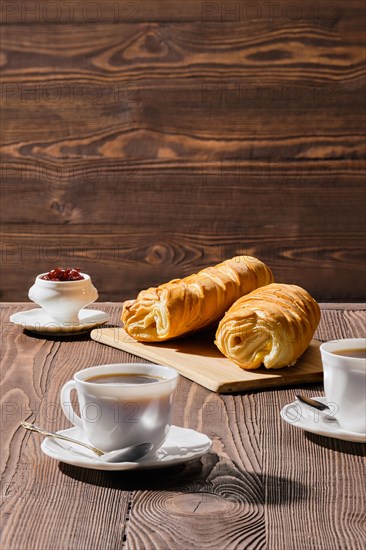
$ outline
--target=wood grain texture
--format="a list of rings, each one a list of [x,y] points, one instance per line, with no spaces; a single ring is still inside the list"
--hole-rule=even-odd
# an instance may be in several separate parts
[[[26,2],[2,2],[0,13],[2,19],[1,90],[3,132],[1,148],[3,300],[24,300],[29,283],[38,272],[75,259],[97,279],[103,300],[120,300],[133,297],[142,288],[189,273],[242,251],[252,252],[271,264],[278,280],[300,284],[321,300],[361,300],[365,298],[366,274],[363,241],[366,232],[364,183],[365,167],[364,129],[366,120],[363,93],[366,75],[364,53],[364,14],[360,0],[350,0],[346,6],[324,0],[315,3],[263,2],[145,1],[121,2],[65,2],[37,3],[33,14]]]
[[[176,398],[174,424],[206,432],[213,440],[212,453],[183,466],[151,472],[126,472],[106,473],[80,469],[57,463],[41,454],[38,436],[19,429],[19,420],[28,419],[52,429],[66,427],[67,423],[58,404],[60,386],[78,370],[93,364],[124,361],[141,362],[139,358],[91,341],[88,336],[47,339],[23,333],[7,321],[16,310],[32,307],[29,303],[2,305],[2,348],[1,407],[3,415],[1,457],[2,485],[1,513],[2,529],[1,547],[5,550],[113,549],[140,550],[182,548],[246,548],[276,550],[295,548],[301,550],[339,548],[350,550],[363,549],[364,463],[364,445],[312,436],[282,422],[279,410],[299,392],[309,396],[321,393],[322,387],[317,385],[225,396],[219,396],[181,377]],[[366,306],[340,304],[322,306],[322,319],[315,336],[321,340],[340,337],[365,335]],[[111,314],[111,324],[119,322],[121,304],[97,305]]]
[[[251,25],[273,26],[275,24],[307,22],[325,28],[330,28],[341,24],[341,28],[350,28],[362,29],[364,13],[358,0],[350,0],[347,4],[347,9],[342,9],[342,5],[337,3],[321,2],[314,4],[306,3],[302,6],[296,3],[287,4],[284,0],[280,0],[272,5],[262,0],[252,4],[248,4],[242,0],[230,2],[212,2],[203,0],[187,0],[179,3],[175,0],[136,0],[129,2],[122,0],[106,0],[94,2],[87,0],[80,0],[76,2],[54,2],[49,6],[41,2],[37,5],[26,8],[21,0],[4,0],[0,12],[1,22],[7,24],[32,24],[47,23],[55,25],[59,23],[66,24],[80,23],[89,26],[98,22],[115,24],[119,22],[132,23],[141,21],[158,22],[197,22],[229,24],[235,22],[245,22]]]
[[[185,210],[186,218],[172,230],[160,228],[158,224],[164,224],[164,220],[151,218],[150,228],[138,227],[138,215],[133,228],[133,214],[126,216],[126,228],[117,225],[99,224],[62,225],[62,236],[58,224],[40,226],[21,223],[2,227],[1,238],[2,300],[19,295],[24,301],[37,273],[48,271],[50,266],[64,264],[78,266],[91,275],[101,299],[112,301],[116,295],[119,301],[134,298],[139,291],[150,286],[158,286],[162,281],[186,276],[205,267],[219,263],[222,259],[241,254],[257,256],[272,268],[276,281],[304,286],[318,301],[324,296],[331,300],[353,299],[364,294],[366,274],[363,259],[363,248],[357,228],[351,231],[346,219],[353,225],[351,208],[340,219],[342,234],[335,244],[332,220],[323,215],[324,229],[316,222],[312,206],[301,216],[304,221],[311,217],[312,222],[303,229],[297,225],[293,215],[286,215],[285,201],[282,208],[284,215],[275,226],[270,225],[260,226],[256,217],[250,227],[245,215],[242,230],[235,228],[232,216],[227,221],[217,207],[215,219],[210,221],[210,210],[201,210],[202,216],[198,219],[199,209],[192,208]],[[233,199],[231,213],[237,220],[241,219],[243,210],[238,202]],[[178,217],[179,211],[172,197],[171,205]],[[358,205],[362,203],[361,190]],[[203,218],[205,227],[200,226]],[[343,208],[339,207],[339,216]],[[296,205],[295,196],[292,202]]]

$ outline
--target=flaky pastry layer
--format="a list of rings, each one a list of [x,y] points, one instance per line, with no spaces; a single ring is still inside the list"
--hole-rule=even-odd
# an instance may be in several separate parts
[[[216,334],[216,345],[224,355],[244,369],[258,369],[262,364],[269,369],[275,369],[293,365],[306,349],[310,343],[320,319],[320,310],[318,304],[307,291],[295,285],[273,283],[257,289],[236,301],[231,307],[219,324]]]
[[[175,279],[156,288],[150,288],[139,293],[137,299],[125,302],[123,307],[122,318],[126,332],[135,339],[142,341],[163,341],[198,330],[218,321],[235,301],[242,296],[263,285],[267,285],[273,281],[273,275],[268,266],[256,258],[248,256],[237,256],[213,267],[209,267],[183,279]]]

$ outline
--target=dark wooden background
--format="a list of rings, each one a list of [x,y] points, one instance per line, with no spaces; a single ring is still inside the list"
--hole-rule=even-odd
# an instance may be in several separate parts
[[[272,266],[277,280],[304,285],[318,300],[363,300],[365,293],[364,237],[365,233],[365,114],[363,88],[365,83],[364,30],[365,19],[362,0],[306,2],[254,2],[150,1],[42,2],[2,1],[1,8],[2,27],[1,90],[3,131],[1,180],[2,184],[2,300],[25,300],[35,274],[58,265],[77,265],[91,274],[103,300],[121,300],[135,295],[137,291],[240,253],[254,254]]]

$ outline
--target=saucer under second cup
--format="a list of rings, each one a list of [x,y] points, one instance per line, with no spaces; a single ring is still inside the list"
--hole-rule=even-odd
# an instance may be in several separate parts
[[[316,410],[312,411],[306,406],[301,404],[299,401],[295,401],[284,406],[280,413],[283,420],[289,424],[295,427],[315,434],[337,439],[354,442],[365,443],[366,441],[366,434],[363,434],[342,429],[338,422],[331,420],[327,420],[327,415],[319,414]],[[316,396],[311,398],[323,403],[328,403],[325,397]]]

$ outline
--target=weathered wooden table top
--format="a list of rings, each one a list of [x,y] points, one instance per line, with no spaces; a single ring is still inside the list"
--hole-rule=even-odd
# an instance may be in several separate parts
[[[69,426],[59,407],[59,389],[76,371],[96,364],[138,360],[130,354],[92,342],[88,335],[60,338],[26,334],[8,321],[10,313],[33,306],[26,304],[4,304],[2,308],[2,429],[1,433],[2,473],[2,549],[26,550],[73,549],[87,550],[108,549],[183,549],[266,548],[270,550],[297,549],[360,549],[364,547],[364,445],[325,438],[306,433],[283,422],[279,414],[281,407],[293,400],[300,387],[227,396],[215,394],[181,377],[176,397],[174,424],[203,431],[213,439],[212,452],[185,465],[158,470],[131,472],[105,472],[82,469],[57,462],[41,454],[39,436],[27,432],[18,425],[24,418],[51,429],[61,429]],[[365,307],[353,304],[324,304],[322,308],[322,320],[316,336],[321,340],[363,335],[366,321]],[[119,323],[120,304],[97,304],[112,314],[111,323]],[[322,393],[322,386],[303,385],[300,391],[309,396]]]

